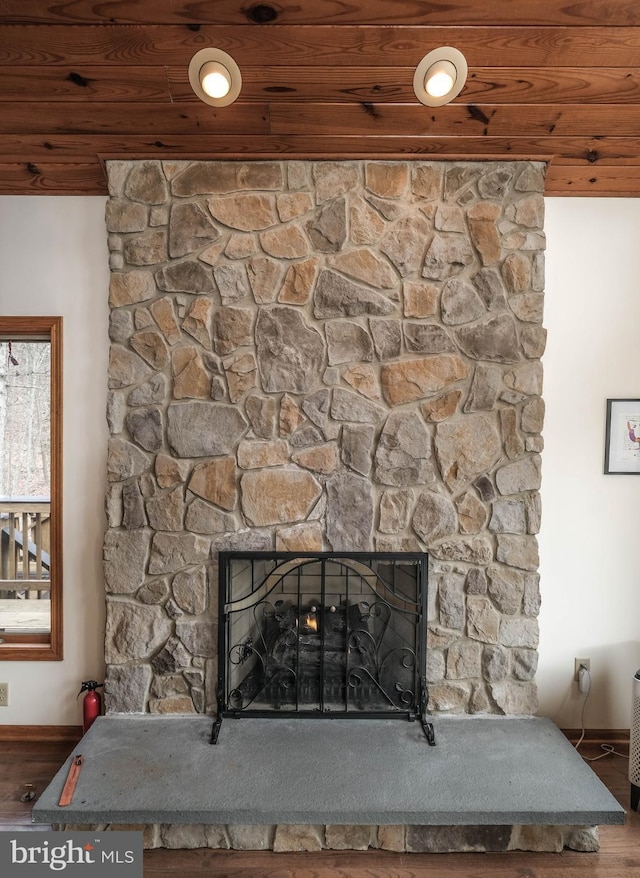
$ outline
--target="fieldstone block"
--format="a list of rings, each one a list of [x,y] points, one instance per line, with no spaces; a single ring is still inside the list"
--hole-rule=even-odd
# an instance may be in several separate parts
[[[501,495],[508,495],[522,493],[528,491],[539,491],[541,484],[541,461],[539,455],[533,455],[522,460],[516,461],[499,468],[496,472],[496,485]]]
[[[284,269],[280,263],[265,256],[258,256],[251,259],[247,266],[247,275],[255,301],[259,304],[274,302],[281,286]]]
[[[457,338],[461,347],[466,354],[474,359],[508,363],[518,361],[521,355],[518,340],[515,322],[509,315],[502,314],[495,317],[490,317],[472,326],[464,326],[457,330]]]
[[[315,447],[303,449],[292,452],[292,460],[297,464],[305,468],[324,475],[329,475],[336,470],[338,463],[338,451],[336,443],[329,443]]]
[[[511,826],[407,826],[407,851],[417,853],[478,852],[499,852],[508,850],[511,834]]]
[[[434,280],[445,280],[451,276],[460,274],[466,267],[472,263],[474,257],[472,245],[466,236],[435,234],[427,250],[422,269],[422,277]]]
[[[377,358],[382,361],[392,359],[400,355],[402,346],[402,329],[400,320],[369,320],[369,327],[373,340]]]
[[[511,653],[512,659],[512,673],[516,680],[523,681],[530,681],[534,679],[537,670],[538,662],[538,653],[532,649],[513,649]]]
[[[381,496],[380,503],[380,511],[378,529],[385,533],[398,533],[404,530],[408,524],[413,498],[413,493],[409,490],[401,491],[384,491]]]
[[[246,193],[236,193],[232,195],[208,198],[208,206],[212,216],[225,226],[243,231],[256,231],[263,230],[278,223],[275,208],[275,200],[273,195]]]
[[[288,552],[298,551],[309,552],[322,551],[323,547],[323,535],[320,523],[315,521],[292,526],[287,528],[278,528],[276,532],[276,550]]]
[[[456,350],[455,345],[446,331],[441,327],[435,324],[419,323],[404,321],[403,328],[405,345],[407,352],[435,354],[439,353],[452,352]]]
[[[217,622],[216,618],[192,619],[186,620],[180,617],[175,624],[175,634],[193,656],[197,656],[209,658],[217,655]]]
[[[441,713],[466,713],[471,692],[471,686],[468,682],[456,681],[452,682],[433,683],[429,688],[429,697],[428,706],[429,710]],[[407,827],[407,850],[412,850],[409,845],[409,832],[412,827]]]
[[[241,503],[243,512],[247,520],[255,526],[261,526],[301,521],[305,519],[322,492],[321,486],[309,472],[297,469],[288,469],[276,467],[263,470],[253,470],[244,473],[241,478]]]
[[[438,423],[451,417],[455,414],[457,407],[462,395],[462,390],[454,390],[434,399],[426,401],[420,405],[421,412],[426,421],[431,422]]]
[[[221,234],[201,205],[195,202],[173,204],[171,208],[169,227],[169,253],[172,258],[184,256],[197,250],[216,240]]]
[[[364,396],[374,401],[380,401],[381,395],[377,373],[372,366],[364,364],[350,366],[344,369],[342,376],[346,383],[347,383]]]
[[[438,590],[439,620],[443,627],[460,631],[464,628],[465,618],[464,577],[460,574],[450,573],[444,575],[439,585]]]
[[[423,216],[419,215],[401,217],[392,227],[388,227],[379,244],[380,249],[389,259],[403,278],[413,274],[419,270],[425,249],[425,245],[429,232],[429,224]],[[423,276],[431,278],[432,276],[423,272]]]
[[[430,483],[434,480],[434,472],[431,460],[431,444],[428,432],[416,412],[399,411],[390,413],[381,433],[375,455],[375,480],[380,483],[399,487]],[[333,400],[339,391],[335,389]]]
[[[523,599],[523,614],[530,616],[537,616],[540,609],[541,600],[539,584],[540,576],[536,573],[526,573],[524,577],[525,581],[525,587]]]
[[[493,532],[498,533],[523,534],[527,531],[525,511],[525,504],[523,500],[514,500],[501,498],[494,501],[492,505],[492,513],[488,528]]]
[[[204,194],[221,194],[234,192],[238,190],[274,190],[281,189],[283,184],[282,169],[279,162],[219,162],[195,161],[187,164],[185,168],[174,176],[171,181],[172,194],[179,197],[187,197]]]
[[[156,574],[174,573],[187,566],[200,564],[207,560],[210,544],[209,540],[202,536],[184,532],[185,533],[155,533],[152,539],[151,550],[148,571],[151,575]]]
[[[485,305],[489,311],[496,311],[504,309],[507,304],[506,292],[501,278],[496,269],[490,268],[482,268],[472,276],[471,281]]]
[[[211,299],[207,296],[200,296],[193,300],[183,321],[182,326],[183,330],[188,333],[200,343],[205,349],[210,350],[212,346],[211,321],[211,315],[213,306]]]
[[[187,507],[185,521],[185,528],[189,531],[204,534],[216,534],[234,532],[237,528],[235,517],[211,506],[199,498],[195,498]]]
[[[331,253],[341,250],[346,240],[347,231],[346,222],[346,202],[344,198],[336,198],[321,205],[315,216],[306,222],[305,227],[311,243],[315,251],[322,253]]]
[[[350,280],[330,269],[320,271],[314,294],[314,316],[319,319],[326,318],[351,317],[363,315],[377,315],[384,316],[393,313],[395,309],[394,304],[382,294],[374,291],[357,282]]]
[[[125,419],[125,424],[134,441],[147,451],[157,451],[161,448],[163,439],[163,430],[162,415],[160,410],[157,406],[140,407],[130,412]]]
[[[144,605],[107,598],[107,605],[105,635],[105,660],[107,664],[123,664],[133,660],[147,659],[154,655],[167,640],[171,634],[172,622],[158,605]]]
[[[370,481],[351,472],[338,472],[326,481],[327,501],[326,524],[326,535],[331,547],[335,551],[365,551],[371,548],[371,537],[374,521],[373,499]]]
[[[195,467],[188,485],[189,490],[198,496],[215,504],[226,510],[232,510],[235,506],[237,498],[236,473],[235,461],[233,457],[228,457],[199,464]]]
[[[123,439],[117,437],[113,437],[108,440],[107,473],[109,481],[120,481],[140,475],[148,470],[150,463],[149,457],[135,445]]]
[[[360,423],[376,424],[384,417],[385,411],[381,406],[362,398],[359,394],[337,387],[333,391],[330,409],[330,415],[335,420]]]
[[[496,607],[503,613],[512,616],[521,610],[524,591],[524,576],[522,572],[505,566],[492,565],[487,570],[489,578],[488,592]]]
[[[325,332],[327,341],[328,359],[329,365],[358,362],[370,362],[373,358],[373,344],[371,338],[365,329],[358,324],[349,321],[339,320],[326,321]]]
[[[485,306],[475,289],[467,282],[459,278],[453,278],[444,285],[441,298],[441,309],[442,319],[445,324],[454,325],[469,323],[477,319],[485,313]]]
[[[491,682],[496,682],[502,680],[507,676],[509,668],[509,663],[507,654],[505,650],[499,646],[495,645],[487,645],[482,652],[482,675],[485,680]]]
[[[275,827],[275,834],[273,842],[273,852],[316,851],[322,850],[324,846],[324,825],[290,825],[280,824]]]
[[[476,366],[472,383],[464,408],[464,412],[491,411],[495,407],[498,395],[502,387],[502,372],[499,366],[480,363]]]
[[[170,590],[168,581],[165,577],[161,579],[156,579],[146,582],[138,591],[136,595],[137,600],[145,604],[164,604],[169,596]]]
[[[345,423],[342,429],[341,454],[343,462],[351,469],[365,476],[369,474],[372,464],[371,456],[373,449],[375,430],[374,425],[364,424],[349,424]]]
[[[229,849],[230,843],[225,826],[188,824],[161,824],[160,829],[160,846],[167,849],[193,849],[204,848]]]
[[[466,592],[470,595],[481,595],[487,593],[487,580],[485,572],[483,569],[475,567],[470,569],[467,574],[466,585]]]
[[[161,264],[168,259],[167,246],[167,235],[165,230],[149,230],[139,235],[127,239],[124,245],[124,259],[128,264],[136,266],[148,266]]]
[[[112,345],[109,352],[108,385],[109,389],[120,389],[137,383],[147,377],[149,369],[143,360],[135,353],[119,345]]]
[[[342,273],[380,289],[392,290],[397,286],[398,280],[397,275],[387,262],[368,249],[357,249],[328,258],[328,263]]]
[[[480,676],[482,653],[482,647],[479,643],[466,641],[455,644],[450,647],[447,653],[446,668],[446,675],[448,679],[455,679],[476,678]]]
[[[192,615],[198,615],[204,612],[207,606],[207,579],[204,567],[200,567],[180,572],[174,576],[172,584],[173,596],[178,606],[186,613]]]
[[[224,455],[232,451],[239,440],[247,430],[248,425],[240,411],[235,407],[219,403],[215,404],[195,401],[169,405],[167,412],[167,440],[171,449],[176,456],[186,458]]]
[[[466,377],[468,373],[468,368],[462,359],[454,354],[442,354],[435,356],[389,363],[385,363],[381,368],[380,382],[384,397],[390,406],[399,405],[439,393],[448,386]]]
[[[587,852],[596,852],[600,850],[599,833],[599,826],[563,826],[563,839],[564,847],[574,851]]]
[[[456,501],[460,531],[464,534],[478,534],[485,526],[487,519],[487,512],[483,503],[470,491],[469,491]]]
[[[456,493],[464,488],[478,476],[490,470],[499,458],[501,451],[501,443],[491,418],[481,414],[470,414],[465,419],[437,424],[436,430],[435,450],[444,481],[452,492]]]
[[[536,649],[539,641],[539,629],[537,619],[530,618],[508,617],[502,620],[500,626],[500,642],[504,645],[510,647],[520,647]]]
[[[299,311],[283,306],[277,306],[268,311],[262,308],[256,321],[255,334],[258,366],[261,377],[263,389],[268,392],[287,392],[300,393],[312,390],[324,356],[324,343],[321,335],[316,329],[309,327]]]
[[[150,204],[161,204],[167,200],[168,190],[166,179],[160,162],[152,161],[133,162],[124,189],[124,193],[129,200]]]
[[[174,635],[169,638],[164,646],[151,661],[151,665],[155,674],[171,674],[178,670],[189,667],[193,658],[182,642]]]
[[[136,333],[131,337],[130,344],[139,355],[155,370],[163,370],[169,361],[169,353],[166,341],[161,333],[155,330],[145,330]]]
[[[483,596],[469,595],[467,599],[467,637],[489,644],[497,644],[501,629],[501,617],[488,598]]]
[[[121,495],[122,503],[122,517],[121,522],[123,527],[127,529],[133,529],[146,527],[147,519],[141,490],[137,480],[123,484]]]
[[[426,545],[431,546],[434,542],[458,532],[458,517],[453,503],[446,497],[431,491],[425,491],[419,497],[412,520],[413,529]]]
[[[327,825],[325,828],[325,843],[327,848],[331,850],[366,850],[374,845],[376,836],[376,827],[367,825],[363,826],[359,825]]]
[[[533,682],[523,683],[508,680],[504,680],[490,685],[491,695],[496,704],[505,715],[534,715],[538,707],[537,688]]]
[[[232,824],[227,827],[230,840],[230,845],[233,850],[271,850],[273,847],[273,843],[276,827],[272,825],[250,825]]]
[[[497,538],[497,560],[512,567],[534,571],[538,569],[539,563],[539,558],[537,541],[535,536],[519,536],[507,534],[499,534]]]
[[[160,403],[164,402],[167,396],[167,381],[165,375],[161,373],[155,373],[146,381],[130,392],[127,398],[127,402],[129,406],[134,407]]]
[[[151,665],[139,663],[122,665],[111,665],[107,667],[104,690],[105,700],[105,710],[106,714],[133,713],[145,713],[146,699],[152,675]]]

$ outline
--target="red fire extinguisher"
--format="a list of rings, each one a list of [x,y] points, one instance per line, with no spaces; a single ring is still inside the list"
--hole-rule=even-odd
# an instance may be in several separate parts
[[[87,693],[83,700],[83,734],[87,732],[90,727],[97,717],[101,714],[102,702],[101,695],[95,690],[105,684],[92,680],[82,682],[80,691],[77,697],[85,691]]]

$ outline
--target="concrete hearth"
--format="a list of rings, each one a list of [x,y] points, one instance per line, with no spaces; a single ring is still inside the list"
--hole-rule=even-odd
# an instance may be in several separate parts
[[[424,827],[492,827],[503,840],[493,839],[493,849],[509,849],[512,827],[578,827],[623,823],[625,812],[551,721],[539,718],[433,717],[438,746],[429,748],[418,723],[390,720],[315,720],[245,719],[224,721],[217,746],[209,745],[211,723],[207,717],[112,717],[100,717],[75,749],[86,757],[71,806],[62,808],[57,805],[70,762],[63,766],[33,809],[33,821],[60,824],[173,824],[215,825],[226,832],[236,826],[264,826],[273,831],[282,825],[347,826],[407,826],[408,850],[418,849]]]

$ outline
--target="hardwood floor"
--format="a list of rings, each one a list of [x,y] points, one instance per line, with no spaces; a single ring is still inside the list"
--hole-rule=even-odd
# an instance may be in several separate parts
[[[379,851],[302,853],[242,852],[205,850],[156,850],[144,852],[144,878],[203,878],[208,875],[214,878],[640,878],[640,815],[629,810],[625,826],[601,826],[601,850],[596,855],[566,851],[561,854],[508,853],[504,854],[399,854]],[[30,822],[31,802],[22,803],[20,799],[28,783],[34,784],[38,796],[72,750],[72,742],[19,743],[2,741],[0,745],[0,830],[35,829]],[[629,789],[626,760],[616,756],[607,756],[592,764],[593,769],[625,808],[629,809]],[[600,753],[599,747],[589,744],[580,749],[584,756],[594,756]]]

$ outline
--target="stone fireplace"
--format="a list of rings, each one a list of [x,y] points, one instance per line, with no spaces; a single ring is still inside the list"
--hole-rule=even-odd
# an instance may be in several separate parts
[[[86,782],[73,810],[58,808],[64,768],[34,811],[43,820],[145,828],[145,846],[296,850],[384,848],[397,851],[598,849],[596,824],[625,819],[620,807],[550,721],[535,716],[539,605],[537,535],[540,521],[544,254],[542,163],[263,161],[110,161],[106,218],[111,263],[107,518],[104,549],[106,596],[106,717],[99,717],[84,740]],[[428,747],[419,723],[378,718],[333,722],[308,713],[359,713],[367,704],[379,712],[432,721],[437,747]],[[428,558],[428,589],[399,582],[412,558]],[[244,709],[287,714],[232,721]],[[313,559],[320,577],[309,585],[304,559]],[[212,723],[223,717],[217,745],[210,745]],[[242,567],[266,558],[283,569]],[[378,562],[393,557],[400,566],[395,575]],[[386,662],[398,650],[407,657],[398,664]],[[135,790],[120,781],[134,772]],[[228,572],[241,589],[228,592]]]
[[[542,387],[544,251],[543,200],[544,165],[530,162],[455,163],[415,161],[108,162],[110,197],[106,213],[111,266],[107,528],[105,539],[107,710],[111,713],[215,713],[217,678],[217,592],[219,551],[430,553],[427,680],[432,713],[532,714],[536,707],[539,494],[543,412]]]

